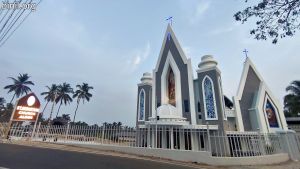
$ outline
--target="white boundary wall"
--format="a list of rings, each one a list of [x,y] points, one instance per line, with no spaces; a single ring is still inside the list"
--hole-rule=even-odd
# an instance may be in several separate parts
[[[100,150],[106,150],[120,152],[130,154],[146,156],[151,157],[151,156],[156,157],[173,160],[179,161],[190,162],[195,162],[204,164],[221,166],[244,165],[261,165],[276,164],[288,161],[289,157],[287,153],[284,153],[272,155],[259,156],[243,157],[212,157],[209,152],[203,151],[191,151],[183,150],[161,149],[152,148],[134,147],[130,147],[111,145],[100,145],[82,144],[66,143],[62,143],[64,144],[87,148],[95,149]]]

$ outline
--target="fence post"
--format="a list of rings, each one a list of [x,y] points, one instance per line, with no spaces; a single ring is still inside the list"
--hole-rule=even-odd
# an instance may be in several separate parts
[[[67,128],[65,136],[65,142],[68,138],[69,131],[70,125],[70,123],[68,123],[67,126]]]
[[[211,142],[210,138],[209,125],[207,121],[206,126],[207,126],[207,130],[208,144],[208,151],[212,153],[211,150]]]
[[[295,157],[294,159],[293,153],[291,149],[290,143],[288,137],[288,132],[287,131],[283,134],[285,134],[285,137],[287,146],[287,150],[291,160],[295,160]]]
[[[151,143],[150,136],[150,123],[147,127],[147,143],[146,147],[151,148],[151,144],[150,141]]]
[[[101,140],[101,144],[103,144],[104,136],[105,129],[105,125],[103,125],[102,130]]]
[[[260,147],[259,145],[262,156],[263,155],[267,154],[265,152],[264,143],[263,145],[263,140],[261,139],[265,138],[261,136],[264,134],[261,133],[259,127],[258,129],[259,141]]]
[[[36,131],[36,132],[35,136],[36,134],[39,138],[39,131],[41,126],[41,122],[39,122],[38,127]]]

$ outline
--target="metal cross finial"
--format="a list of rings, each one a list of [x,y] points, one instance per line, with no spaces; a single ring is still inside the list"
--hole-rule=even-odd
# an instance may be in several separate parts
[[[172,27],[173,17],[171,16],[167,18],[166,21],[170,21],[169,22]]]
[[[248,57],[247,53],[250,51],[247,50],[245,48],[243,52],[245,53],[246,59]]]

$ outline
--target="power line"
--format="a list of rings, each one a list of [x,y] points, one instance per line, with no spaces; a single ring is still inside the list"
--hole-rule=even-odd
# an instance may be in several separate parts
[[[9,12],[11,10],[7,9],[6,8],[7,11],[1,20],[0,23],[1,25],[1,23]],[[8,3],[10,2],[8,1],[2,1]],[[2,10],[3,11],[6,9],[3,7]],[[16,0],[15,1],[12,3],[16,3]],[[15,10],[15,7],[13,11],[12,14]],[[22,1],[20,0],[18,3],[19,3]],[[9,19],[8,17],[7,22]]]
[[[7,11],[0,21],[0,25],[1,23],[4,19],[8,13],[9,11],[8,9]]]
[[[9,32],[19,19],[21,16],[25,11],[24,9],[21,14],[20,14],[16,20],[15,19],[15,17],[7,28],[2,35],[1,37],[0,35],[0,43],[2,41]],[[16,17],[18,15],[14,16]],[[1,32],[0,34],[1,36]]]
[[[14,9],[13,10],[6,21],[3,25],[1,29],[0,30],[0,34],[1,34],[6,25],[9,21],[13,15],[16,10],[16,8]]]
[[[0,46],[1,48],[14,33],[23,23],[28,17],[31,14],[33,10],[29,10],[31,11],[24,17],[23,18],[15,28],[14,26],[21,17],[24,13],[25,11],[23,10],[21,14],[18,17],[19,12],[21,11],[19,11],[17,14],[13,19],[10,23],[8,27],[5,30],[4,34],[2,34],[0,41]],[[36,4],[35,8],[37,8],[37,7],[42,1],[43,0],[38,0],[40,1]],[[14,20],[16,17],[16,16],[18,16],[17,18],[18,19]],[[29,3],[30,3],[33,1],[31,0]],[[1,30],[0,33],[1,35]],[[1,24],[1,20],[0,22]],[[2,19],[3,21],[3,18]],[[13,28],[14,27],[14,30]]]
[[[8,26],[7,26],[2,35],[1,36],[1,31],[0,34],[0,43],[1,41],[7,34],[19,19],[25,11],[27,9],[20,9],[16,15],[14,17]],[[26,3],[29,1],[27,0],[26,0],[25,4]]]

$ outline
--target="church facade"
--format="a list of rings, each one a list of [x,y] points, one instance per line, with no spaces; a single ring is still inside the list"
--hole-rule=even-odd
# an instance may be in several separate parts
[[[263,79],[249,58],[247,58],[244,64],[244,68],[236,96],[231,99],[223,95],[221,72],[217,66],[218,62],[210,55],[203,56],[196,71],[196,77],[194,77],[191,63],[191,59],[187,58],[178,41],[170,25],[168,25],[156,65],[151,73],[144,73],[138,86],[137,103],[136,125],[138,129],[147,129],[143,135],[140,142],[144,145],[156,147],[160,148],[166,146],[171,148],[190,149],[194,149],[199,142],[203,142],[205,138],[191,134],[186,135],[182,135],[176,130],[187,130],[208,131],[212,134],[215,132],[225,133],[234,132],[257,131],[267,133],[287,130],[287,126],[282,108],[279,102],[274,96],[265,83]],[[189,139],[189,146],[186,145]]]

